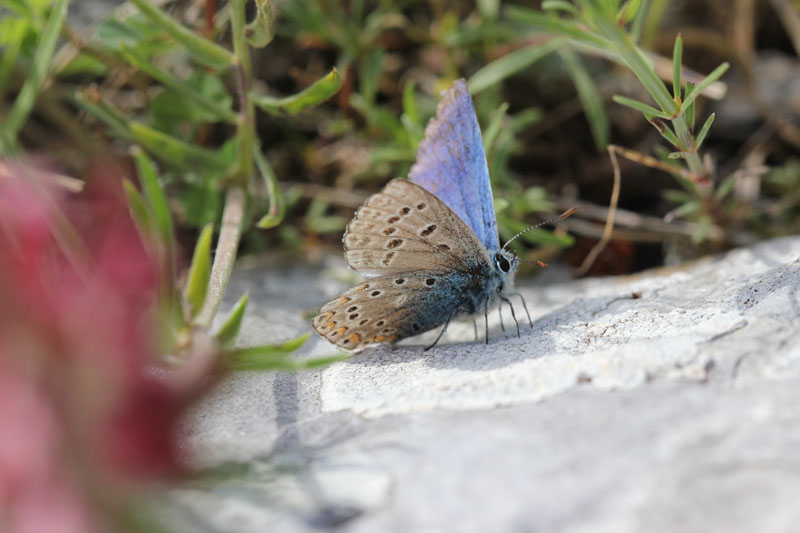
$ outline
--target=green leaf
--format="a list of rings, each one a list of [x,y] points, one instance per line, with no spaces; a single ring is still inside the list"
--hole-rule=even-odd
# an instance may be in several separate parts
[[[317,105],[331,97],[339,91],[342,81],[338,70],[334,67],[331,72],[296,95],[280,98],[271,97],[254,93],[251,95],[254,103],[263,110],[270,113],[277,114],[284,112],[294,115],[306,109]]]
[[[277,226],[283,219],[285,215],[285,203],[284,198],[279,186],[277,178],[269,162],[260,149],[256,147],[254,151],[254,159],[256,167],[264,180],[269,200],[269,211],[257,222],[257,227],[261,229],[267,229]]]
[[[675,40],[673,54],[673,96],[676,102],[680,100],[681,94],[681,78],[682,56],[682,39],[680,33]]]
[[[698,150],[703,143],[714,121],[715,117],[715,113],[711,113],[708,117],[705,122],[696,138],[695,143],[695,150]]]
[[[619,95],[614,95],[613,100],[617,103],[634,109],[643,113],[648,117],[657,117],[665,119],[673,119],[670,115],[647,104]]]
[[[566,0],[544,0],[541,5],[542,10],[549,11],[561,11],[566,12],[572,15],[577,18],[579,15],[578,9],[570,2]]]
[[[666,125],[661,121],[655,118],[654,118],[649,120],[649,121],[666,140],[675,147],[679,147],[679,142],[677,137],[675,133]]]
[[[610,127],[601,96],[597,87],[592,78],[574,52],[565,46],[558,52],[566,65],[575,86],[591,130],[597,149],[602,152],[606,150],[610,132]]]
[[[248,301],[248,294],[245,293],[234,306],[222,326],[220,327],[215,336],[222,347],[226,347],[233,344],[237,338]]]
[[[140,235],[144,238],[151,235],[151,224],[147,207],[141,195],[134,185],[127,179],[122,182],[125,195],[127,199],[130,213],[139,231]]]
[[[185,300],[189,305],[191,316],[194,317],[200,310],[205,302],[211,270],[211,245],[213,233],[213,224],[208,224],[203,228],[196,244],[186,284],[185,293]]]
[[[696,101],[692,101],[685,108],[684,115],[686,123],[690,131],[694,132],[696,118],[695,107]],[[688,94],[694,86],[692,83],[687,81],[684,94]]]
[[[173,250],[174,234],[173,224],[166,197],[158,180],[156,170],[152,162],[139,147],[134,146],[132,150],[142,190],[146,199],[146,204],[152,214],[157,232],[167,251],[171,255]]]
[[[710,85],[721,77],[729,68],[730,64],[726,62],[720,65],[705,78],[688,92],[683,103],[682,109],[686,110],[686,106],[692,104],[697,97]]]
[[[560,39],[554,39],[542,45],[532,45],[521,48],[503,56],[481,68],[467,82],[471,93],[475,95],[526,68],[564,45],[564,41]]]
[[[203,37],[178,22],[148,0],[130,0],[135,6],[155,24],[171,35],[175,40],[182,44],[187,52],[198,62],[215,69],[221,69],[229,67],[234,64],[234,56],[230,51]]]
[[[301,336],[283,343],[258,346],[235,349],[226,353],[225,361],[231,370],[259,370],[292,369],[298,368],[301,361],[292,361],[287,358],[305,343],[310,336],[310,332]]]
[[[249,45],[258,48],[264,47],[272,41],[275,31],[275,22],[272,8],[270,0],[255,0],[256,8],[256,16],[253,21],[245,26],[245,36]]]
[[[514,5],[510,5],[505,10],[506,17],[511,20],[531,25],[537,27],[554,35],[568,37],[588,46],[606,51],[615,49],[614,44],[605,38],[585,30],[583,27],[576,23],[562,20],[556,17],[543,14],[529,8]]]
[[[56,0],[52,10],[42,30],[36,50],[33,57],[32,67],[26,80],[3,123],[2,128],[3,137],[15,145],[17,135],[24,125],[35,104],[39,92],[49,69],[55,48],[67,11],[69,0]]]
[[[626,24],[635,18],[637,15],[641,6],[641,0],[631,0],[623,3],[619,10],[617,17],[618,22],[622,24]]]
[[[158,68],[131,50],[124,47],[120,52],[125,60],[138,69],[159,82],[174,93],[180,98],[196,104],[198,108],[210,113],[217,119],[235,123],[238,115],[231,110],[229,100],[226,104],[221,104],[219,99],[210,98],[195,89],[185,82]]]
[[[154,155],[168,163],[182,169],[200,169],[213,172],[225,172],[229,166],[219,154],[190,144],[140,123],[132,122],[129,127],[133,138]]]

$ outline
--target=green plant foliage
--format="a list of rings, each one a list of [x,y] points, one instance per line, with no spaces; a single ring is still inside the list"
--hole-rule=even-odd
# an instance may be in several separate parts
[[[330,73],[302,91],[294,95],[282,98],[277,98],[254,94],[252,99],[256,105],[265,111],[277,114],[283,113],[296,114],[304,110],[318,105],[337,93],[341,87],[341,76],[335,67]]]
[[[234,306],[225,321],[215,334],[218,341],[222,347],[228,347],[234,343],[238,335],[241,324],[248,302],[248,295],[244,294]]]
[[[211,270],[211,248],[213,233],[213,226],[207,225],[202,231],[197,241],[188,274],[184,296],[189,307],[191,316],[194,317],[201,309],[206,299]]]
[[[225,361],[229,368],[233,370],[291,370],[312,369],[346,359],[349,355],[341,354],[321,358],[309,359],[303,359],[291,358],[292,354],[308,340],[310,332],[292,340],[281,343],[236,349],[226,352]]]

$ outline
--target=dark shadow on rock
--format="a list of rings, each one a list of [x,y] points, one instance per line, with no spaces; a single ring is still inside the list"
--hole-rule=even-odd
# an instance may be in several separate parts
[[[483,340],[438,345],[427,351],[423,350],[426,344],[387,346],[379,346],[365,351],[339,364],[354,364],[371,367],[381,367],[423,360],[432,368],[450,368],[474,371],[484,371],[504,367],[526,359],[549,356],[557,348],[552,332],[566,328],[579,332],[578,324],[584,324],[587,328],[597,318],[615,312],[613,302],[635,299],[629,291],[617,296],[612,295],[588,299],[579,298],[534,320],[532,327],[527,324],[521,325],[519,339],[515,334],[515,329],[506,321],[506,334],[499,327],[491,328],[489,344],[485,345]],[[482,351],[491,352],[491,357],[482,357]]]

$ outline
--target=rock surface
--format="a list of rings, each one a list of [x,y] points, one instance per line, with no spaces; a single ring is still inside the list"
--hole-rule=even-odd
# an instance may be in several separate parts
[[[681,267],[622,278],[521,286],[535,323],[525,321],[518,339],[507,307],[503,312],[507,335],[500,330],[497,312],[492,313],[490,345],[475,341],[471,323],[453,325],[439,347],[423,352],[431,333],[393,349],[378,347],[320,371],[299,373],[239,373],[226,380],[185,420],[186,451],[200,467],[220,467],[214,479],[169,492],[164,516],[179,527],[202,531],[314,531],[336,527],[345,532],[403,531],[688,532],[797,532],[800,494],[800,238],[784,238]],[[245,345],[290,338],[311,329],[303,315],[348,286],[317,270],[262,265],[239,270],[228,291],[232,301],[248,290],[252,300],[240,342]],[[307,344],[301,356],[330,354],[334,348],[315,336]]]

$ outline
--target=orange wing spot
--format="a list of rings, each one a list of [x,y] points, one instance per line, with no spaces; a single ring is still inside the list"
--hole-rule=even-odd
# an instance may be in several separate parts
[[[351,301],[351,298],[343,296],[343,297],[340,298],[339,303],[341,305],[343,305]]]
[[[355,333],[351,334],[348,338],[353,345],[357,345],[360,341],[361,340],[361,336],[359,334]]]
[[[347,332],[348,328],[343,326],[343,327],[338,328],[335,332],[337,334],[343,335]]]
[[[335,321],[331,321],[329,322],[323,326],[325,330],[326,329],[330,329],[336,326],[337,322]]]
[[[396,340],[399,337],[396,335],[379,335],[374,338],[372,342],[388,342]]]
[[[363,291],[365,290],[370,286],[366,284],[364,285],[362,285],[355,288],[356,291]]]

